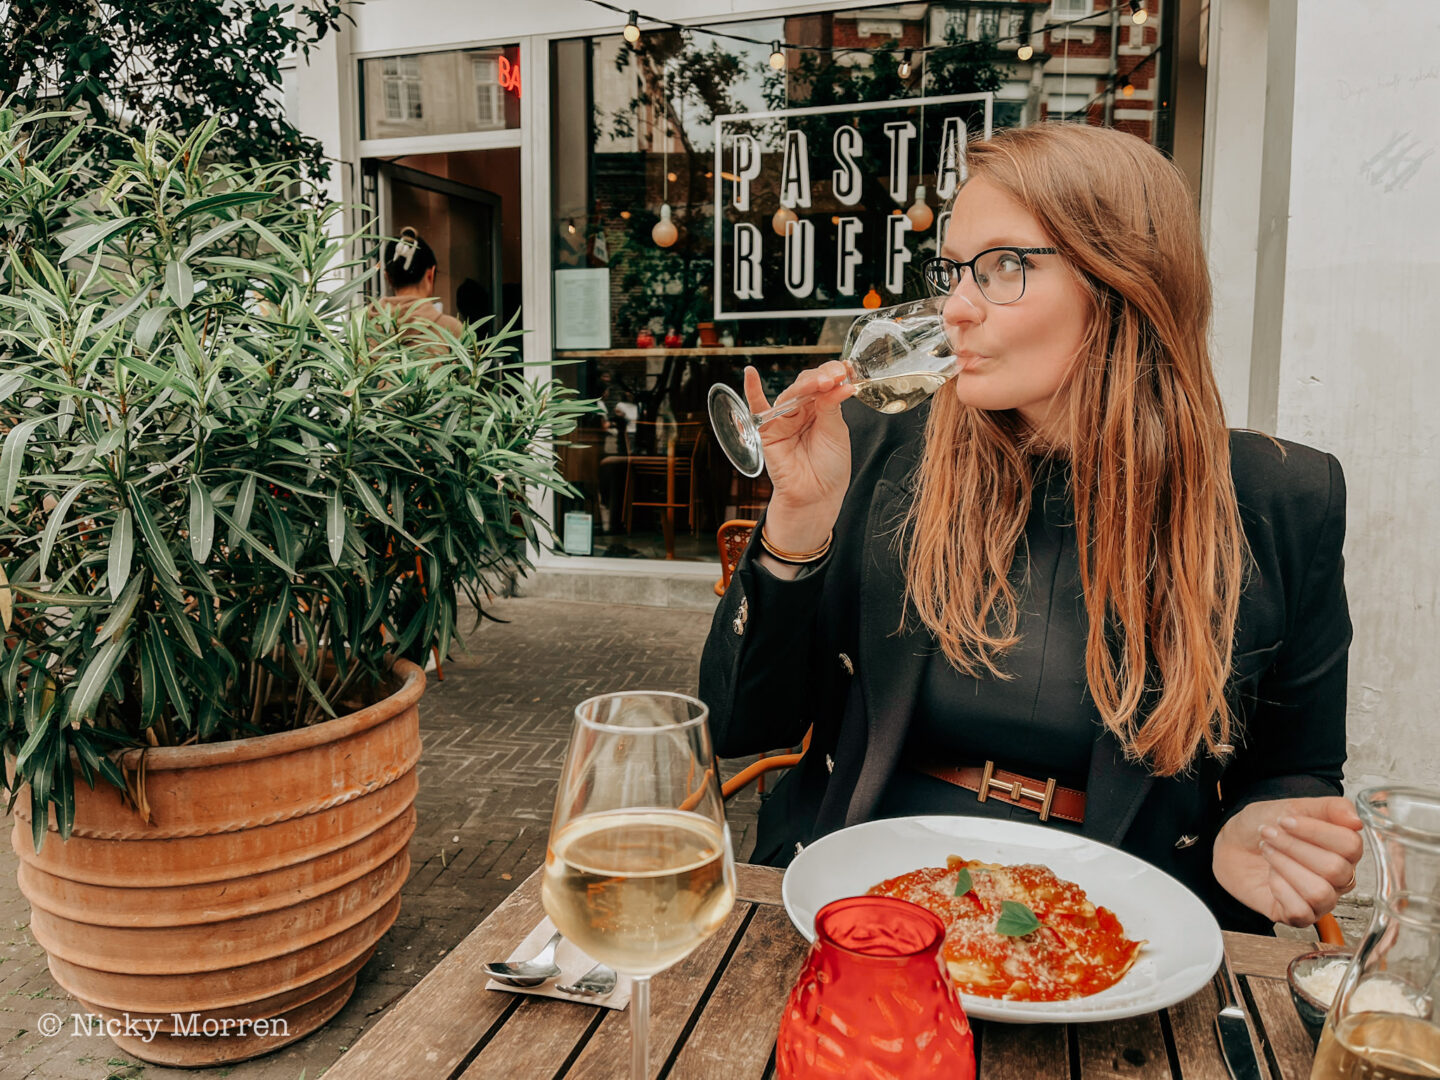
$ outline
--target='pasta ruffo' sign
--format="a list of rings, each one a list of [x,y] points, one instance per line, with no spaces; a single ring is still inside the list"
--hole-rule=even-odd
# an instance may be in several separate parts
[[[864,299],[873,289],[886,306],[919,293],[909,264],[937,253],[948,215],[940,212],[965,178],[966,138],[991,135],[993,93],[966,94],[722,116],[716,118],[715,318],[728,319],[853,315],[865,312]],[[918,232],[905,212],[913,204],[921,185],[934,220]]]

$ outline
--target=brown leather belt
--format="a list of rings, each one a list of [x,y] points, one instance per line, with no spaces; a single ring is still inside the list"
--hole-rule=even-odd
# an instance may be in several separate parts
[[[992,799],[1038,813],[1041,822],[1053,817],[1075,823],[1084,823],[1086,792],[1056,785],[1054,778],[1039,781],[995,767],[994,761],[986,761],[983,767],[973,766],[951,767],[916,760],[907,756],[903,763],[909,768],[976,793],[979,803]]]

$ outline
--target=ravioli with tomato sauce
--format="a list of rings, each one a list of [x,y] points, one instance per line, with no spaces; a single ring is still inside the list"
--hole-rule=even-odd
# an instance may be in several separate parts
[[[1092,904],[1078,885],[1060,878],[1045,866],[1033,864],[1007,866],[949,856],[946,867],[923,868],[886,880],[868,890],[869,894],[894,897],[915,903],[937,914],[948,928],[941,954],[958,989],[964,994],[1005,1000],[1058,1001],[1091,995],[1116,984],[1132,966],[1145,942],[1126,939],[1121,923],[1110,910]],[[996,930],[1005,900],[1024,904],[1040,923],[1036,929],[1022,935],[1002,934]],[[969,873],[971,888],[956,896],[956,889],[962,870]]]

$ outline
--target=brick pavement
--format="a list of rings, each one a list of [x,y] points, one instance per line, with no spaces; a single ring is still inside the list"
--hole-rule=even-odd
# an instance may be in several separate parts
[[[467,637],[468,652],[456,652],[441,682],[431,681],[420,708],[424,746],[417,803],[419,825],[411,844],[412,868],[397,921],[360,974],[356,994],[336,1018],[314,1035],[272,1055],[224,1069],[180,1070],[137,1064],[103,1037],[40,1036],[35,1029],[41,1013],[68,1015],[79,1007],[55,986],[41,951],[27,931],[29,911],[15,884],[15,858],[8,843],[0,845],[0,1080],[170,1080],[226,1077],[246,1080],[315,1080],[385,1008],[416,983],[542,861],[554,791],[574,704],[592,694],[630,688],[694,691],[699,652],[710,620],[708,613],[539,599],[510,599],[492,609],[509,624],[486,623]],[[758,801],[751,788],[729,807],[739,855],[749,851]]]

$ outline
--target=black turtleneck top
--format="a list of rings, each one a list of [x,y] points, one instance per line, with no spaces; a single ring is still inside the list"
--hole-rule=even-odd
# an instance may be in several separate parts
[[[982,766],[988,758],[998,767],[1041,781],[1053,776],[1061,786],[1084,789],[1093,745],[1101,723],[1085,682],[1086,617],[1079,574],[1068,465],[1062,461],[1035,459],[1032,504],[1010,574],[1019,602],[1019,643],[1000,661],[1007,680],[984,673],[975,678],[957,670],[937,648],[930,657],[905,745],[903,758],[953,766]],[[994,800],[980,803],[973,792],[902,766],[884,790],[877,817],[917,814],[963,814],[1035,822],[1035,813]],[[1051,819],[1056,826],[1078,830],[1077,826]]]

